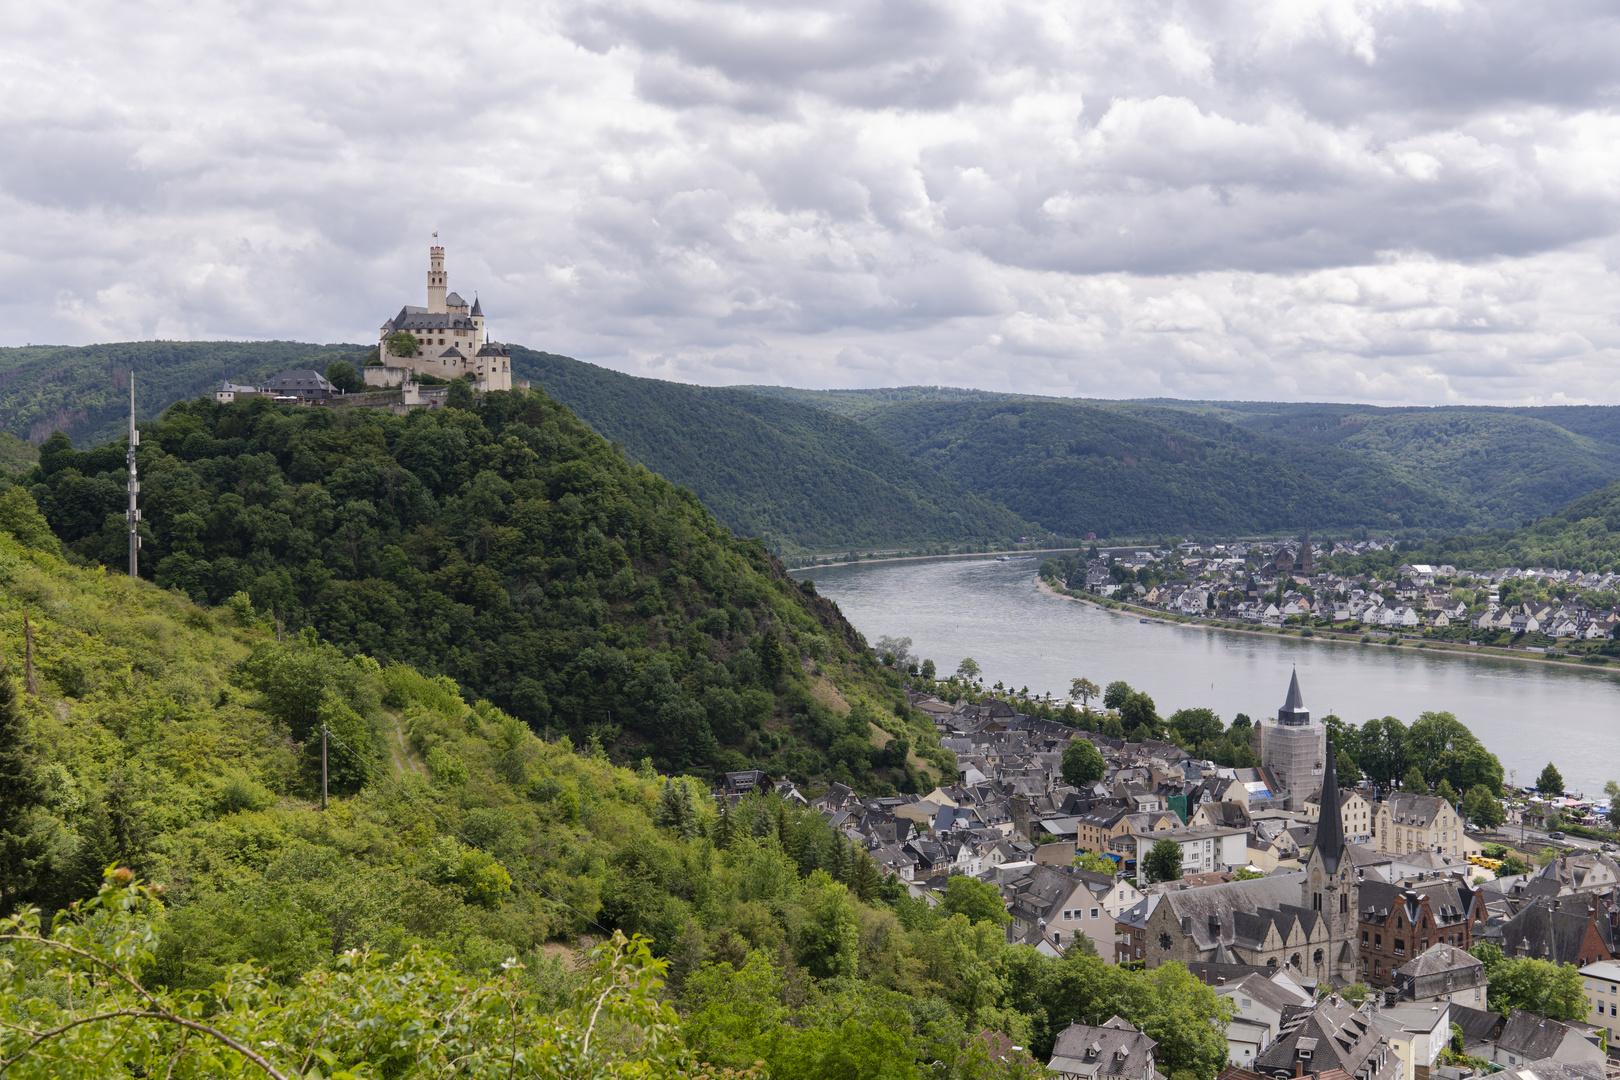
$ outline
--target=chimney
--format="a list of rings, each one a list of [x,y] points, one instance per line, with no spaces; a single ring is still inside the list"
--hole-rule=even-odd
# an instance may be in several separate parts
[[[1301,1078],[1304,1074],[1303,1061],[1297,1058],[1295,1059],[1294,1078]]]

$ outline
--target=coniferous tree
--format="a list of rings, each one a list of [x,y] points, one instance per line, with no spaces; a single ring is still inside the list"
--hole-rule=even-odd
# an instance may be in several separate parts
[[[10,910],[18,896],[31,890],[45,858],[44,839],[31,829],[33,812],[41,803],[44,791],[36,765],[26,743],[25,721],[9,666],[0,666],[0,912]]]
[[[1564,790],[1564,785],[1561,775],[1553,763],[1549,762],[1538,777],[1537,786],[1537,793],[1543,795],[1562,795]]]

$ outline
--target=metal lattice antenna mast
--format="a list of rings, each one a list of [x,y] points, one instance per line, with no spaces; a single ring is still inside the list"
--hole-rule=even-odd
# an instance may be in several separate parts
[[[137,474],[136,451],[139,444],[139,435],[135,421],[135,402],[134,373],[130,372],[130,410],[127,460],[128,466],[128,500],[127,521],[129,529],[129,575],[133,578],[138,577],[138,553],[140,546],[138,527],[140,512],[137,505],[137,498],[140,488]]]

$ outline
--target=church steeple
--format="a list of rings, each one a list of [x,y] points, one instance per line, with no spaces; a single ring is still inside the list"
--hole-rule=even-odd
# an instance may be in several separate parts
[[[1280,723],[1292,725],[1307,725],[1310,721],[1310,712],[1304,705],[1296,670],[1292,673],[1290,683],[1284,705],[1278,710],[1278,719]]]
[[[1320,796],[1320,809],[1316,841],[1316,851],[1321,857],[1323,868],[1329,875],[1336,874],[1344,852],[1344,833],[1335,763],[1335,753],[1333,743],[1329,739],[1326,745],[1326,757],[1323,783]]]

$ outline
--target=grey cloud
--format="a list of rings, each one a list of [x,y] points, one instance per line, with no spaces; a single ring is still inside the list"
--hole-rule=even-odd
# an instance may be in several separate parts
[[[383,316],[420,296],[427,233],[439,229],[457,289],[480,292],[497,335],[664,378],[836,385],[937,381],[1057,393],[1448,400],[1609,400],[1616,394],[1620,132],[1613,65],[1620,22],[1604,5],[1334,0],[1242,3],[841,0],[821,4],[563,0],[537,9],[498,1],[470,13],[424,6],[195,8],[181,26],[156,5],[98,3],[75,22],[22,21],[0,49],[10,79],[0,167],[0,311],[18,341],[233,336],[367,340]]]

